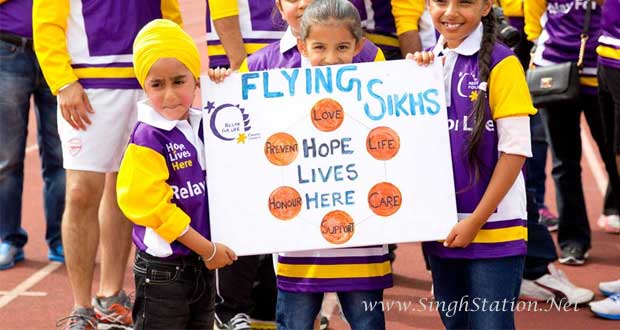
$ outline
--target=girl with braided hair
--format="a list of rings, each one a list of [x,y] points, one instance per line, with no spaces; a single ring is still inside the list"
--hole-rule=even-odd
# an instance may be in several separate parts
[[[514,329],[514,309],[519,292],[526,250],[526,196],[522,169],[526,157],[531,157],[531,147],[528,115],[537,113],[531,102],[522,66],[512,51],[497,40],[494,14],[492,10],[492,0],[429,0],[429,8],[434,25],[441,35],[432,52],[418,52],[406,56],[422,65],[430,63],[437,56],[443,63],[446,98],[458,216],[459,220],[443,242],[424,242],[423,247],[429,258],[438,310],[446,329]]]

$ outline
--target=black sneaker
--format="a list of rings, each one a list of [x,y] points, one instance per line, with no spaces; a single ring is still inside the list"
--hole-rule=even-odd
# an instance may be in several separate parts
[[[250,317],[244,313],[238,313],[228,321],[229,322],[224,323],[216,317],[216,329],[223,330],[252,330]]]
[[[561,255],[559,259],[560,263],[568,265],[583,265],[588,256],[588,254],[586,250],[578,244],[569,244],[562,248]]]

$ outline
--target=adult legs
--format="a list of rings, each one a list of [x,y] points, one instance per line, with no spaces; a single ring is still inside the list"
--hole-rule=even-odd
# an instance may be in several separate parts
[[[74,297],[74,303],[76,307],[91,307],[91,290],[97,249],[99,242],[99,229],[98,212],[105,184],[105,174],[94,172],[74,170],[67,170],[67,181],[66,204],[62,224],[62,233],[65,252],[65,260]]]
[[[105,176],[105,186],[101,200],[101,206],[99,210],[100,224],[101,258],[101,278],[99,290],[97,295],[101,297],[110,297],[116,295],[123,287],[126,267],[132,243],[131,236],[132,224],[123,214],[118,205],[116,197],[116,185],[117,173],[107,173]]]
[[[44,184],[43,191],[43,197],[46,222],[46,242],[50,248],[54,248],[61,244],[61,221],[65,203],[65,185],[66,177],[62,159],[62,150],[57,125],[57,104],[56,97],[53,96],[40,71],[37,80],[37,87],[34,94],[34,100],[37,108],[36,115],[38,127],[38,138],[39,153],[41,161],[41,170]]]

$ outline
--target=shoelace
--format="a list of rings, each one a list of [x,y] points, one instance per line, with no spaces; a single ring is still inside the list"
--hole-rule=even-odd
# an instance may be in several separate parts
[[[552,265],[548,268],[550,269],[550,274],[554,277],[561,281],[563,283],[572,288],[573,288],[577,287],[566,277],[565,273],[561,270],[556,268],[556,267]]]
[[[233,325],[233,329],[236,329],[240,327],[246,327],[246,328],[250,327],[249,315],[248,315],[244,313],[238,313],[230,320],[230,324]]]
[[[59,319],[56,324],[57,329],[67,330],[71,329],[75,325],[80,325],[85,328],[89,327],[92,329],[97,329],[97,327],[90,316],[86,315],[71,315],[66,317]]]

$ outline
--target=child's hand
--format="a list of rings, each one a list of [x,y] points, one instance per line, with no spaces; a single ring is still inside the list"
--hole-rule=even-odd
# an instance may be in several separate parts
[[[233,261],[237,260],[237,256],[236,256],[235,252],[225,245],[220,243],[213,243],[216,245],[217,249],[216,253],[212,260],[207,262],[205,259],[205,264],[207,268],[211,270],[223,267],[232,264]]]
[[[211,80],[216,83],[220,83],[224,81],[226,77],[227,77],[232,73],[232,69],[220,68],[219,67],[215,69],[209,69],[208,71],[208,75]]]
[[[444,246],[451,248],[459,247],[464,248],[468,246],[473,240],[479,231],[482,226],[475,222],[473,218],[467,217],[455,225],[450,232],[444,242]]]
[[[423,51],[422,52],[418,51],[413,54],[409,53],[406,55],[406,59],[416,61],[417,64],[421,66],[427,66],[433,63],[434,61],[434,57],[435,57],[433,52]]]

